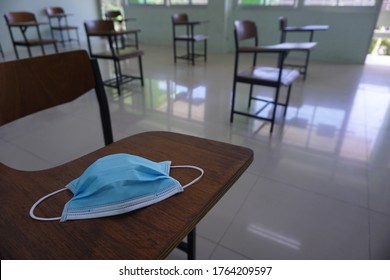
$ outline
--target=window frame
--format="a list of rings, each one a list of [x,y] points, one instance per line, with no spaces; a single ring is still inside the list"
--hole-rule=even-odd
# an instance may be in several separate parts
[[[262,4],[246,4],[238,3],[242,0],[235,0],[235,4],[237,8],[245,9],[252,8],[265,8],[269,9],[273,8],[284,9],[295,9],[299,8],[304,9],[328,9],[337,11],[337,9],[343,9],[343,13],[344,11],[349,9],[353,11],[353,10],[360,9],[372,9],[376,7],[380,1],[381,0],[374,0],[374,1],[373,5],[339,5],[340,0],[334,0],[338,3],[335,5],[309,5],[305,4],[305,0],[295,0],[295,5],[267,5],[266,3]],[[268,0],[264,0],[265,3]]]
[[[148,5],[149,6],[162,6],[166,7],[173,6],[206,6],[208,5],[210,0],[205,0],[208,2],[204,4],[194,4],[193,1],[195,0],[187,0],[188,2],[189,3],[184,3],[180,4],[180,3],[173,4],[169,1],[171,0],[163,0],[163,3],[159,4],[156,4],[146,3],[147,0],[143,0],[143,3],[130,3],[129,0],[124,0],[126,1],[126,5],[132,5],[136,6],[140,5],[144,6]]]
[[[276,4],[278,5],[273,4],[269,4],[265,3],[271,1],[269,0],[262,0],[265,2],[262,4],[255,4],[257,3],[251,4],[244,4],[238,3],[242,0],[237,0],[235,3],[237,7],[244,8],[253,8],[257,7],[266,8],[276,8],[274,7],[281,8],[297,8],[299,5],[300,0],[293,0],[294,3],[290,5],[286,4]]]
[[[333,0],[337,3],[334,5],[325,5],[317,4],[313,4],[309,5],[304,3],[307,1],[311,1],[309,0],[298,0],[302,2],[302,6],[305,7],[325,7],[344,8],[361,8],[374,7],[377,5],[378,1],[379,0],[372,0],[374,3],[371,5],[343,5],[341,2],[344,0]],[[360,0],[363,1],[368,1],[366,0]]]

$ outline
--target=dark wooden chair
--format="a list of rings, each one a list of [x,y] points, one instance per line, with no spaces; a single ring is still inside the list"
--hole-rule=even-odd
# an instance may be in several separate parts
[[[174,60],[175,64],[178,59],[183,59],[191,61],[193,66],[195,63],[195,58],[200,57],[204,57],[204,61],[207,61],[207,44],[208,36],[204,34],[196,34],[194,28],[198,25],[208,21],[189,21],[188,15],[184,13],[175,13],[172,17],[173,38]],[[186,53],[183,55],[177,55],[177,42],[186,42]],[[203,53],[195,53],[195,43],[203,41]]]
[[[78,27],[73,25],[69,25],[68,18],[71,14],[66,14],[63,8],[59,7],[46,7],[46,13],[48,17],[51,31],[52,37],[55,38],[55,32],[59,33],[60,37],[60,41],[64,47],[66,42],[77,41],[80,47],[80,42],[78,30]],[[76,38],[72,38],[70,32],[74,31]],[[66,37],[65,38],[64,33],[66,33]]]
[[[65,103],[69,102],[94,89],[98,100],[105,144],[107,145],[113,142],[113,140],[110,117],[106,95],[101,78],[99,68],[96,59],[90,59],[87,52],[83,50],[76,51],[5,62],[0,64],[0,88],[2,89],[0,93],[0,126],[36,112]]]
[[[284,116],[286,115],[292,85],[295,79],[299,77],[299,71],[285,68],[284,63],[288,51],[280,48],[266,47],[259,47],[258,42],[258,36],[257,27],[255,23],[251,21],[235,21],[234,25],[235,49],[235,60],[231,109],[231,116],[230,121],[233,122],[234,113],[271,122],[270,132],[273,132],[277,106],[280,105],[285,107]],[[236,92],[237,83],[242,83],[249,84],[250,88],[248,106],[246,110],[235,108]],[[274,97],[270,99],[253,95],[253,89],[254,85],[275,88],[275,92]],[[264,64],[257,58],[261,54],[276,54],[277,67],[271,67]],[[253,56],[252,64],[244,70],[239,70],[240,56],[247,54]],[[283,86],[288,87],[286,99],[284,103],[279,102],[280,91]],[[251,110],[251,100],[259,101],[265,104],[259,109]],[[270,105],[274,107],[266,115],[261,114]],[[242,46],[242,42],[247,40],[251,41]]]
[[[30,48],[33,47],[40,46],[43,54],[45,55],[44,45],[53,45],[56,53],[58,51],[55,39],[43,39],[40,31],[39,26],[46,23],[37,22],[36,18],[34,14],[29,12],[9,12],[4,15],[9,31],[10,35],[13,45],[15,53],[17,59],[19,59],[19,55],[18,53],[17,46],[27,47],[28,53],[30,58],[32,56]],[[32,38],[27,35],[29,27],[36,30],[36,36],[39,38]],[[22,37],[21,39],[15,39],[14,29],[19,29],[21,33]]]
[[[123,16],[121,11],[117,10],[109,10],[105,12],[105,19],[114,21],[114,25],[116,30],[118,31],[122,31],[127,29],[126,24],[129,21],[134,21],[137,19],[133,18],[126,18]],[[138,44],[137,33],[134,33],[134,39],[130,39],[129,36],[125,35],[121,36],[121,41],[122,47],[130,47],[135,46],[138,50]]]
[[[141,30],[130,30],[116,31],[114,27],[114,22],[111,20],[91,20],[84,23],[90,56],[96,58],[101,59],[112,60],[114,63],[115,77],[107,80],[103,83],[107,86],[116,88],[119,95],[121,92],[121,85],[136,79],[141,81],[141,85],[144,85],[142,62],[143,51],[136,48],[120,46],[119,41],[123,35],[137,33]],[[122,73],[120,62],[125,60],[137,58],[139,66],[139,75],[127,75]],[[92,37],[104,38],[107,40],[109,49],[105,51],[97,51],[95,46],[90,42]]]

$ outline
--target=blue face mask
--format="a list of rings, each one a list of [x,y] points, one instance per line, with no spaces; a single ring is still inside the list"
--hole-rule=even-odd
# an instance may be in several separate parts
[[[96,161],[86,169],[82,175],[71,182],[64,188],[47,195],[43,197],[34,204],[30,211],[30,216],[35,219],[46,221],[58,220],[63,221],[70,220],[95,218],[116,215],[126,213],[155,203],[163,200],[175,194],[183,191],[186,187],[195,183],[203,176],[204,171],[200,168],[193,166],[171,166],[171,161],[166,161],[157,163],[141,157],[127,154],[112,154]],[[67,189],[68,189],[75,195],[66,204],[63,210],[61,217],[49,218],[37,217],[34,213],[35,208],[45,199]],[[169,176],[169,172],[171,168],[192,168],[200,171],[201,175],[191,182],[183,186],[175,179]]]

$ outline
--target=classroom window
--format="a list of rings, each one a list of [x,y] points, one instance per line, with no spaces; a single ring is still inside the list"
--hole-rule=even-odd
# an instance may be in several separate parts
[[[163,5],[165,4],[165,0],[127,0],[129,4],[140,4],[157,5]]]
[[[208,4],[208,0],[171,0],[169,1],[171,5],[206,5]]]
[[[382,6],[382,10],[385,11],[390,11],[390,0],[383,0]]]
[[[304,0],[304,5],[307,6],[353,6],[357,7],[368,6],[375,6],[375,0]]]
[[[206,5],[208,4],[208,0],[127,0],[129,4],[138,4],[159,5]]]
[[[246,6],[252,5],[269,6],[296,6],[298,2],[298,0],[239,0],[238,3],[239,5]]]

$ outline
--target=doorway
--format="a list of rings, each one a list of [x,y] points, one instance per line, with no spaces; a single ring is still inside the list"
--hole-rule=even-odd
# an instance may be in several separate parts
[[[377,64],[386,65],[390,66],[390,0],[383,0],[381,10],[378,18],[377,23],[370,46],[366,60],[366,64]]]

